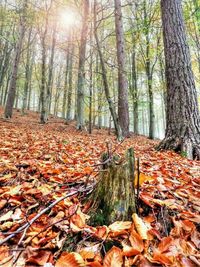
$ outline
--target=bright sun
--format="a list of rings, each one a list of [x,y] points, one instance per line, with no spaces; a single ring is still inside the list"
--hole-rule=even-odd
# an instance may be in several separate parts
[[[69,10],[64,10],[60,12],[59,18],[60,26],[63,28],[68,28],[78,25],[80,20],[79,19],[80,16],[75,11],[68,9]]]

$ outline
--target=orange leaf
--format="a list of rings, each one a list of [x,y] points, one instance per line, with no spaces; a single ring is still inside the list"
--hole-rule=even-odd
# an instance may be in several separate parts
[[[95,236],[101,239],[106,239],[109,232],[109,230],[107,226],[98,226],[96,229],[96,230],[94,234]]]
[[[114,247],[111,248],[106,255],[103,262],[103,267],[122,267],[123,261],[122,250],[119,248],[114,246]]]
[[[109,226],[110,231],[111,229],[110,237],[114,237],[128,233],[127,232],[127,230],[131,228],[131,225],[132,223],[128,221],[117,221],[115,222]]]
[[[85,222],[84,221],[81,217],[80,215],[76,214],[72,216],[70,220],[70,226],[74,232],[78,232],[82,230],[85,226]]]
[[[140,251],[136,248],[130,246],[125,243],[127,242],[122,242],[123,250],[123,255],[129,257],[134,256],[140,254],[141,251]]]
[[[49,251],[39,250],[41,251],[31,251],[30,254],[31,254],[26,261],[26,263],[32,263],[42,266],[46,263],[48,262],[52,262],[52,253]]]
[[[9,256],[9,248],[6,246],[1,246],[0,249],[0,263],[2,261]]]
[[[158,250],[161,252],[166,252],[169,248],[170,247],[173,240],[172,237],[168,236],[170,237],[164,237],[161,241],[158,247]]]
[[[81,255],[83,259],[87,260],[88,259],[94,259],[95,255],[96,254],[92,251],[86,250],[87,249],[83,249],[80,251],[80,255]]]
[[[159,252],[159,251],[155,251],[157,252],[154,252],[154,255],[153,260],[159,262],[157,263],[161,263],[165,265],[169,265],[172,266],[170,265],[174,262],[173,261],[172,257],[166,256],[166,255]]]
[[[87,267],[103,267],[99,262],[95,261],[96,262],[87,263]]]
[[[132,228],[131,234],[129,238],[130,241],[133,248],[139,252],[142,252],[144,248],[143,240],[142,239],[138,233],[134,230]],[[138,252],[137,254],[139,254]]]
[[[85,263],[83,259],[80,254],[76,253],[71,253],[63,252],[60,257],[56,263],[55,267],[86,267]]]

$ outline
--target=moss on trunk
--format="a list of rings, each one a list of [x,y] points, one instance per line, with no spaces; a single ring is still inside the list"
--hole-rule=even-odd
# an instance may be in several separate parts
[[[104,170],[101,174],[101,178],[96,190],[93,194],[92,198],[96,204],[96,209],[95,214],[93,217],[94,221],[99,219],[103,217],[103,223],[111,223],[117,220],[126,220],[131,219],[132,212],[136,212],[135,198],[134,183],[134,157],[133,150],[131,147],[127,152],[125,159],[119,163],[116,161],[116,157],[114,155],[108,164],[103,165]],[[105,153],[102,158],[106,159],[105,158]]]

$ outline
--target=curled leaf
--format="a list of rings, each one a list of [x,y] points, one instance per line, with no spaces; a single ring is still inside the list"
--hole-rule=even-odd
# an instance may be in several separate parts
[[[103,267],[122,267],[123,261],[122,250],[119,248],[114,246],[114,247],[111,248],[106,255],[103,262]]]
[[[136,229],[138,233],[141,237],[143,240],[147,240],[149,239],[148,234],[148,230],[149,230],[146,225],[140,217],[139,217],[135,212],[132,216],[134,224],[135,224]]]

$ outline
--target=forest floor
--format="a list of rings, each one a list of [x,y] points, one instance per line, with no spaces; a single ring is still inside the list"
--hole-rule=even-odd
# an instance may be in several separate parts
[[[152,141],[142,136],[133,136],[119,144],[113,135],[108,135],[107,130],[94,130],[92,134],[77,131],[74,124],[65,125],[61,119],[51,118],[46,125],[39,124],[39,114],[31,112],[24,116],[15,110],[12,120],[3,120],[2,109],[0,109],[0,243],[0,266],[5,267],[15,266],[76,267],[90,266],[94,267],[165,266],[200,266],[200,201],[200,162],[188,160],[170,151],[164,152],[157,152],[154,148],[158,141]],[[112,150],[122,156],[127,148],[133,147],[135,151],[135,156],[140,159],[140,189],[139,200],[140,206],[138,215],[134,214],[132,220],[125,222],[115,222],[111,225],[91,226],[88,220],[91,202],[86,200],[99,176],[99,166],[101,154],[106,150],[107,144],[112,145]]]

